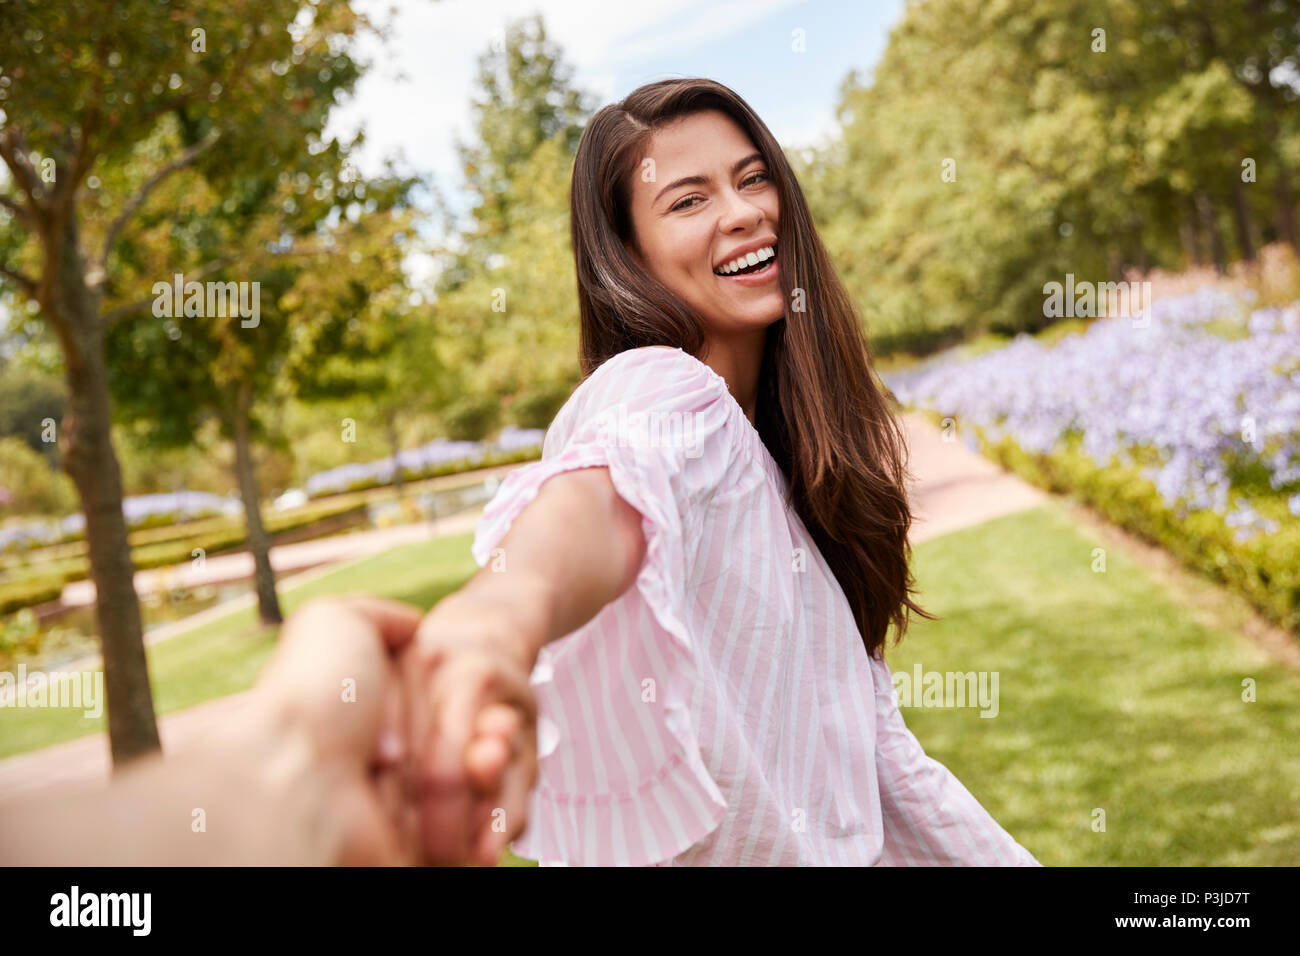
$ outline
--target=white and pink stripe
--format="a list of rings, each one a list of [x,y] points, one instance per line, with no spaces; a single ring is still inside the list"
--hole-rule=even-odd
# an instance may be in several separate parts
[[[578,468],[606,466],[620,495],[641,513],[648,547],[636,584],[583,627],[544,648],[530,679],[539,703],[540,776],[515,853],[555,865],[1038,865],[945,767],[928,757],[901,719],[886,662],[868,657],[843,593],[797,514],[784,506],[785,478],[718,374],[682,349],[633,349],[609,359],[579,386],[548,429],[542,460],[511,472],[486,510],[472,545],[476,562],[486,565],[511,524],[551,476]],[[636,428],[639,413],[665,427],[657,433]]]

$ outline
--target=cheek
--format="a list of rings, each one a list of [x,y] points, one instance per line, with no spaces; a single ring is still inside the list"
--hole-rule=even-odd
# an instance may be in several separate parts
[[[712,275],[711,262],[711,250],[707,236],[702,239],[697,235],[684,231],[665,238],[665,242],[659,251],[659,261],[662,265],[664,274],[679,281],[697,282],[703,277]]]

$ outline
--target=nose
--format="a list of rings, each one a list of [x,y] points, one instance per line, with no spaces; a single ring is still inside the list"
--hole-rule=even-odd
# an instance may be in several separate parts
[[[764,217],[763,210],[748,199],[738,191],[733,188],[725,191],[722,197],[722,210],[719,223],[720,230],[726,233],[751,231],[761,223]]]

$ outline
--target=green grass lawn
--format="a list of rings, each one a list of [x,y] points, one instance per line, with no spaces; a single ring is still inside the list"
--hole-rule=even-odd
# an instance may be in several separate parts
[[[272,652],[278,630],[258,627],[255,608],[249,606],[146,649],[156,712],[162,715],[250,688]],[[280,601],[285,615],[314,596],[356,592],[382,594],[428,608],[467,579],[476,567],[469,552],[470,534],[408,545],[353,563],[298,587],[281,590]],[[106,729],[106,718],[86,719],[79,710],[48,708],[0,708],[0,758],[35,749]]]
[[[1004,827],[1046,865],[1198,866],[1202,865],[1300,865],[1300,748],[1300,676],[1270,660],[1244,637],[1202,626],[1141,568],[1110,548],[1103,574],[1092,571],[1094,542],[1054,503],[929,541],[914,552],[923,608],[944,615],[939,622],[920,622],[887,657],[892,670],[998,671],[1000,714],[990,720],[971,708],[903,708],[904,719],[930,754],[950,768]],[[1243,679],[1254,680],[1257,702],[1243,703]],[[1093,831],[1093,812],[1105,810],[1105,832]]]
[[[1047,865],[1300,865],[1300,824],[1293,809],[1300,800],[1300,677],[1270,661],[1244,638],[1199,624],[1170,592],[1112,548],[1104,574],[1092,571],[1094,542],[1055,504],[1050,504],[926,542],[914,550],[922,604],[943,619],[916,622],[887,659],[894,670],[999,672],[999,715],[982,719],[976,708],[903,708],[905,720],[930,754],[950,768],[1003,826]],[[250,608],[148,649],[158,713],[173,711],[250,687],[273,647],[274,634],[258,631]],[[315,594],[365,591],[429,606],[473,573],[468,535],[405,546],[354,564],[281,595],[286,612]],[[0,756],[26,751],[104,728],[74,712],[50,709],[0,710]],[[1242,702],[1242,680],[1254,680],[1258,702]],[[1105,810],[1105,833],[1092,829],[1095,809]]]

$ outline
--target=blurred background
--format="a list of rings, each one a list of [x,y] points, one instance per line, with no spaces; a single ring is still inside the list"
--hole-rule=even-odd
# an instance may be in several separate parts
[[[12,684],[0,694],[0,797],[105,775],[111,763],[184,742],[237,704],[269,656],[281,618],[312,594],[370,590],[430,606],[473,572],[468,535],[504,473],[539,456],[545,429],[579,380],[575,283],[568,234],[568,184],[574,151],[590,114],[649,80],[707,75],[745,96],[787,150],[832,257],[859,310],[880,377],[905,415],[913,454],[916,562],[923,603],[942,620],[916,624],[890,666],[1002,671],[1001,720],[955,711],[907,711],[909,727],[1045,864],[1300,864],[1300,757],[1288,743],[1300,737],[1300,5],[1289,0],[989,0],[599,3],[119,0],[110,7],[0,0],[0,619],[0,672],[104,670],[107,713],[18,704]]]

